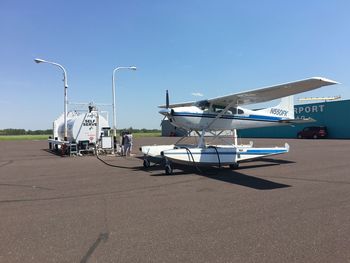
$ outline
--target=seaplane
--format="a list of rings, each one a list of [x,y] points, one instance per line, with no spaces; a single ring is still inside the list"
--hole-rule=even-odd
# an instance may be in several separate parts
[[[165,174],[173,174],[173,163],[201,166],[205,165],[210,166],[228,166],[232,169],[238,168],[240,162],[257,158],[285,153],[289,152],[289,146],[287,143],[282,147],[259,148],[253,147],[252,141],[249,145],[238,144],[237,137],[237,130],[243,129],[273,126],[290,125],[316,121],[312,119],[295,119],[294,112],[294,102],[293,95],[309,91],[330,85],[338,84],[338,82],[322,77],[313,77],[307,79],[236,93],[205,100],[186,102],[182,103],[170,104],[168,91],[166,91],[166,104],[159,106],[160,109],[159,113],[169,120],[172,125],[185,129],[190,133],[194,132],[198,137],[198,143],[194,144],[180,144],[184,137],[179,140],[174,144],[168,145],[162,145],[142,146],[140,149],[144,156],[144,160],[143,164],[146,168],[150,166],[150,162],[157,162],[157,160],[165,160]],[[210,144],[206,142],[206,134],[212,134],[213,139],[219,138],[223,131],[231,130],[233,133],[233,142],[222,144]],[[241,107],[247,105],[261,103],[271,101],[277,99],[281,99],[278,105],[271,107],[261,109],[253,110]]]

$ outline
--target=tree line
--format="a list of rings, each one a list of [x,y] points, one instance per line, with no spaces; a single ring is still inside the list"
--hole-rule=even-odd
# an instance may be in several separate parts
[[[0,130],[0,135],[42,135],[51,134],[53,133],[52,129],[42,130],[30,130],[20,129],[16,129],[8,128],[10,129],[6,129]]]
[[[117,133],[119,133],[123,131],[128,131],[134,133],[154,133],[161,132],[161,130],[159,129],[147,129],[143,128],[141,129],[137,129],[130,127],[129,128],[119,129],[117,129]]]
[[[10,128],[8,129],[4,129],[0,130],[0,136],[3,135],[49,135],[53,133],[53,131],[52,129],[40,130],[32,130],[18,129],[14,129]],[[158,129],[147,129],[143,128],[141,129],[137,129],[130,127],[131,128],[122,129],[118,129],[117,131],[118,133],[125,130],[125,131],[129,131],[133,133],[156,133],[161,131]]]

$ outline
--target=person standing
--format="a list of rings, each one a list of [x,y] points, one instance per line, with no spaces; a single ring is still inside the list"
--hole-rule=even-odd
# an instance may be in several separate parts
[[[133,135],[130,131],[129,135],[129,139],[130,145],[129,154],[130,156],[132,151],[133,145]]]
[[[125,140],[125,131],[122,131],[121,134],[121,156],[124,156],[125,154],[125,146],[124,148]]]
[[[124,139],[124,153],[126,156],[130,156],[132,149],[133,141],[133,137],[131,133],[131,132],[128,131],[125,136]]]

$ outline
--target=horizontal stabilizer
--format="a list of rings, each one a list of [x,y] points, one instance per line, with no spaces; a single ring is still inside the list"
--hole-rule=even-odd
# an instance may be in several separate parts
[[[305,118],[303,119],[290,119],[282,120],[278,121],[281,123],[292,124],[300,124],[307,123],[316,122],[316,120],[312,118]]]

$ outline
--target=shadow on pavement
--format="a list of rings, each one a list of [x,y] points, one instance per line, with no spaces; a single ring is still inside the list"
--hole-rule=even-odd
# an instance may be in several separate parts
[[[193,166],[179,165],[174,165],[174,171],[172,175],[166,175],[164,172],[164,167],[160,165],[152,166],[147,169],[140,167],[141,170],[150,171],[154,172],[161,170],[161,173],[152,173],[151,176],[173,176],[187,174],[195,174],[206,177],[211,179],[218,180],[224,182],[243,186],[248,187],[259,190],[270,190],[274,189],[290,187],[290,185],[283,184],[252,176],[240,172],[241,170],[273,166],[284,164],[284,160],[283,162],[278,162],[281,160],[276,160],[275,159],[276,163],[258,164],[239,168],[235,170],[232,170],[228,168],[210,167],[203,168],[203,167],[198,168]],[[285,163],[291,163],[287,161]]]

